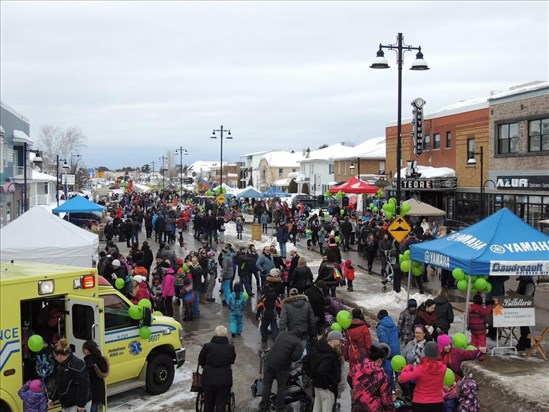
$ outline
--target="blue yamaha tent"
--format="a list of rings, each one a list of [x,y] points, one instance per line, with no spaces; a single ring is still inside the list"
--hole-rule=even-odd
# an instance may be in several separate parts
[[[280,189],[273,186],[274,187],[270,187],[267,191],[263,192],[261,196],[264,198],[277,197],[289,197],[290,195]]]
[[[449,270],[460,268],[470,275],[512,276],[527,275],[535,276],[542,275],[548,275],[549,259],[549,237],[526,223],[508,209],[504,208],[499,211],[477,223],[462,230],[441,238],[426,242],[418,243],[411,246],[411,259]]]
[[[239,199],[242,198],[261,198],[262,196],[261,192],[260,192],[253,187],[252,186],[248,186],[248,187],[244,189],[239,193],[235,196]]]
[[[415,244],[410,247],[412,260],[449,270],[459,268],[468,274],[467,302],[469,302],[472,275],[509,276],[530,276],[549,275],[549,237],[527,224],[507,208],[503,208],[492,215],[467,228],[444,237],[430,241]],[[409,273],[408,284],[408,294],[410,286],[411,273]],[[467,319],[468,307],[466,304],[465,319]]]
[[[79,195],[78,195],[67,201],[60,206],[52,210],[52,213],[56,214],[63,213],[68,213],[91,212],[103,212],[104,207],[93,202]]]

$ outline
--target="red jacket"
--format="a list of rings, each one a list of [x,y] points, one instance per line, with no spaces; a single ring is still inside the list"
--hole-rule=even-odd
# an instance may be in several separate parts
[[[444,377],[447,367],[441,361],[426,358],[422,358],[420,364],[416,366],[410,365],[405,366],[398,379],[400,383],[404,383],[415,380],[416,384],[413,395],[413,402],[429,404],[434,403],[443,403],[443,398],[442,394]]]
[[[456,376],[456,381],[461,380],[462,375],[461,368],[461,364],[463,361],[474,360],[478,358],[481,361],[485,359],[486,355],[479,350],[463,350],[458,348],[452,347],[450,352],[444,352],[441,354],[442,362],[451,369],[452,369]]]
[[[345,342],[343,348],[343,355],[345,360],[349,362],[349,369],[350,369],[362,360],[369,357],[370,347],[372,344],[372,340],[368,325],[365,321],[358,319],[353,319],[350,327],[345,332]]]
[[[360,406],[367,409],[363,410],[382,412],[395,412],[395,409],[391,394],[391,389],[388,376],[382,368],[366,358],[364,361],[356,365],[349,371],[348,380],[352,388],[353,406],[357,406],[360,411]]]
[[[479,335],[486,335],[486,324],[485,315],[490,313],[492,310],[492,305],[488,305],[485,307],[479,304],[473,303],[469,307],[468,322],[468,326],[472,334]]]
[[[141,299],[147,299],[151,300],[151,297],[149,291],[148,284],[145,282],[141,282],[137,287],[135,291],[134,297],[132,300],[134,304],[138,304]]]

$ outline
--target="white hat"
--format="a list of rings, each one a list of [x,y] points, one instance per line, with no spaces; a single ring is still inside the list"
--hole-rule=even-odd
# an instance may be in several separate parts
[[[281,273],[279,269],[275,268],[274,268],[270,270],[270,276],[275,277],[280,277],[281,275]]]
[[[140,275],[136,275],[134,276],[133,276],[132,280],[133,280],[140,284],[141,283],[147,280],[146,279],[144,276]]]
[[[121,266],[121,262],[117,259],[114,259],[112,262],[112,266],[119,267]]]

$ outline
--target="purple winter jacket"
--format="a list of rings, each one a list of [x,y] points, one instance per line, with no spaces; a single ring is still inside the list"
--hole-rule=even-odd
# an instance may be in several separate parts
[[[23,400],[24,410],[26,412],[47,412],[48,407],[47,406],[48,399],[44,392],[34,392],[30,390],[29,386],[26,382],[18,392],[19,397]]]

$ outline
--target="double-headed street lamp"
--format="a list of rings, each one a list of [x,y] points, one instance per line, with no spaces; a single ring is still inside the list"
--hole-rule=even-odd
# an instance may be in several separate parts
[[[66,173],[69,168],[69,166],[65,159],[60,159],[58,154],[57,156],[56,154],[56,193],[57,207],[59,207],[59,169],[60,161],[64,161],[62,167],[65,173],[65,187],[66,185],[66,177],[67,179]],[[67,200],[66,197],[65,200]]]
[[[222,193],[223,173],[223,168],[222,164],[223,158],[223,144],[224,132],[227,132],[227,136],[225,138],[228,140],[232,140],[231,131],[227,129],[222,128],[224,127],[221,124],[220,129],[214,129],[211,138],[213,139],[217,139],[216,132],[220,132],[220,148],[221,146],[220,153],[220,181],[219,186],[221,187],[221,191]]]
[[[484,216],[484,181],[483,176],[484,178],[483,171],[484,167],[483,150],[483,146],[480,146],[479,151],[472,153],[473,157],[469,158],[467,162],[470,165],[476,165],[476,161],[475,156],[479,155],[480,159],[480,182],[479,189],[480,195],[479,199],[480,203],[479,208],[480,218],[481,220]]]
[[[179,154],[180,156],[180,200],[182,199],[183,189],[183,159],[182,161],[183,155],[188,155],[188,151],[180,146],[179,148],[175,150],[175,154]]]
[[[398,32],[396,44],[384,45],[380,44],[377,55],[369,68],[378,69],[385,69],[390,67],[384,55],[383,49],[393,50],[397,52],[398,84],[398,93],[397,98],[398,102],[397,113],[397,169],[396,206],[395,215],[400,214],[401,190],[401,171],[402,143],[401,139],[402,105],[402,76],[403,54],[406,51],[417,50],[416,59],[409,70],[429,70],[429,69],[421,51],[421,47],[415,47],[403,44],[403,34]]]

